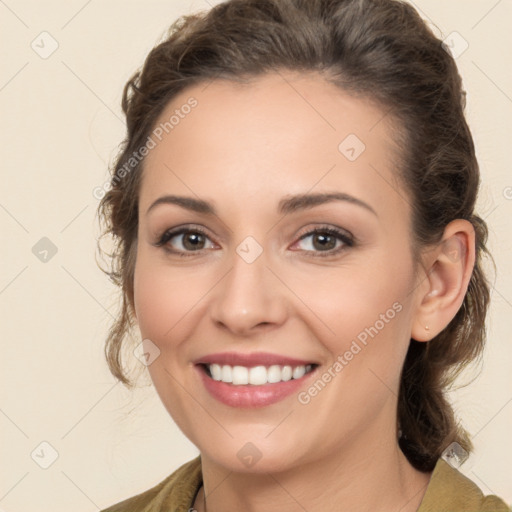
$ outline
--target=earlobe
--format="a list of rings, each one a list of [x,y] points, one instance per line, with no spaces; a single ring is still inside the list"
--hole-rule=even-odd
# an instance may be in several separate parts
[[[448,224],[445,229],[442,240],[428,255],[425,259],[427,269],[424,286],[418,287],[418,303],[413,320],[411,332],[411,338],[420,341],[428,341],[433,338],[445,328],[455,316],[462,305],[473,270],[475,259],[475,233],[472,224],[468,221],[461,219],[457,219]]]

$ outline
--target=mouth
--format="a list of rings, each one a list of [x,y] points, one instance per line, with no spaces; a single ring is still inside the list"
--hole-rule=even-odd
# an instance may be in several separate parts
[[[292,380],[297,380],[312,372],[318,365],[314,363],[303,365],[272,365],[268,366],[260,365],[251,367],[239,365],[218,364],[214,363],[212,364],[200,363],[199,366],[206,375],[214,381],[221,382],[235,386],[261,386],[269,384],[275,384]]]
[[[195,368],[205,390],[216,400],[231,407],[244,408],[264,407],[296,395],[318,372],[319,363],[310,359],[301,359],[282,354],[267,352],[255,352],[247,353],[230,351],[204,355],[194,361]]]
[[[295,360],[280,361],[286,364],[276,364],[276,359],[273,355],[265,365],[260,359],[256,362],[242,361],[238,358],[230,364],[218,357],[216,362],[201,361],[194,363],[203,386],[212,398],[221,403],[233,408],[260,408],[268,406],[297,395],[300,391],[317,373],[318,364]]]

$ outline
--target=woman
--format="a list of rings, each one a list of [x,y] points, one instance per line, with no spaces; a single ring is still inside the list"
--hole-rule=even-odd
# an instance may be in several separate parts
[[[456,373],[482,353],[489,287],[481,265],[487,234],[486,224],[474,211],[479,179],[473,141],[463,114],[465,98],[454,60],[411,6],[394,0],[230,0],[205,13],[177,20],[167,39],[151,51],[143,67],[125,86],[123,102],[128,128],[126,143],[116,162],[111,185],[100,206],[100,214],[117,243],[110,275],[123,291],[123,309],[107,340],[106,353],[112,373],[128,386],[131,382],[123,369],[121,342],[135,324],[143,340],[141,355],[165,408],[201,453],[151,490],[111,507],[107,511],[345,510],[350,511],[507,511],[507,505],[496,496],[487,496],[440,456],[464,457],[472,447],[444,394]]]

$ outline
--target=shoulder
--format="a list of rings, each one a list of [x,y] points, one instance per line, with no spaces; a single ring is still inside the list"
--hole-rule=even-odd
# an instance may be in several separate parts
[[[512,509],[501,499],[493,495],[485,496],[480,489],[475,483],[449,464],[444,459],[439,459],[435,467],[425,494],[423,499],[417,512],[511,512]]]
[[[158,512],[162,511],[171,512],[177,511],[184,512],[188,511],[199,488],[202,482],[201,463],[199,455],[198,457],[185,463],[169,476],[152,488],[142,493],[127,499],[101,511],[102,512]]]

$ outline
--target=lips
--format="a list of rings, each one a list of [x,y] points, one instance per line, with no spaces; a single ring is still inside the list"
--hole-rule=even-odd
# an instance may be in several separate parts
[[[195,364],[202,382],[208,392],[217,400],[231,407],[242,407],[247,408],[267,406],[280,401],[297,392],[302,385],[314,375],[318,364],[312,361],[304,360],[276,354],[260,352],[248,354],[229,352],[206,355],[196,360]]]
[[[193,362],[196,364],[208,365],[215,364],[222,365],[251,367],[258,366],[270,366],[274,365],[295,367],[300,366],[313,365],[317,365],[318,362],[309,360],[299,359],[282,355],[264,352],[255,352],[246,354],[238,352],[223,352],[208,355],[201,357]]]

